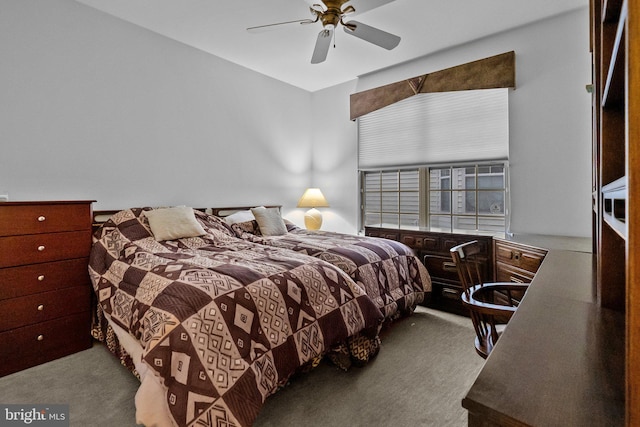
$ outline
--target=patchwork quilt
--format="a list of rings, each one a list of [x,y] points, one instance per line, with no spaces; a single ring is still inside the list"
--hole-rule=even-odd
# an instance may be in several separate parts
[[[383,313],[388,320],[412,312],[417,304],[423,302],[425,295],[431,292],[431,279],[427,270],[410,248],[403,244],[392,240],[322,231],[314,231],[302,229],[285,220],[288,233],[277,236],[262,236],[256,220],[237,223],[231,225],[237,236],[247,241],[280,248],[284,248],[321,259],[338,267],[348,274],[354,281],[360,285]]]
[[[166,392],[165,397],[174,423],[180,426],[203,425],[248,426],[252,424],[266,398],[284,384],[294,372],[335,347],[350,348],[353,357],[365,362],[377,352],[378,333],[384,317],[378,307],[343,270],[319,258],[238,239],[227,225],[217,218],[196,212],[196,218],[206,231],[205,235],[166,241],[155,241],[144,212],[150,208],[124,210],[112,217],[95,234],[89,269],[100,310],[106,318],[136,338],[142,347],[143,361],[160,380]]]

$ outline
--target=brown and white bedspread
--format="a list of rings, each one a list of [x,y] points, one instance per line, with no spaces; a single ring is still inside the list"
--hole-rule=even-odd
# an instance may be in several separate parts
[[[412,312],[431,290],[431,279],[429,273],[410,248],[399,242],[378,238],[322,231],[313,231],[302,229],[286,220],[287,233],[279,236],[262,236],[257,222],[253,220],[230,225],[238,236],[244,240],[271,246],[288,249],[324,260],[338,267],[347,273],[354,281],[360,285],[388,319]]]
[[[198,425],[248,426],[253,423],[264,401],[298,369],[338,345],[357,337],[363,346],[353,349],[365,359],[377,350],[376,342],[383,315],[369,297],[340,269],[320,259],[282,249],[241,240],[219,219],[196,212],[196,218],[207,232],[203,236],[156,242],[149,227],[144,208],[126,210],[115,215],[95,233],[89,269],[100,308],[109,320],[138,340],[142,348],[142,359],[162,385],[173,422],[179,426]]]

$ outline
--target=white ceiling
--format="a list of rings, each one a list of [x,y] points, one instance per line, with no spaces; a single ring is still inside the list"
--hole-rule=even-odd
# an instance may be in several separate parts
[[[246,27],[311,18],[307,0],[76,0],[85,4],[142,27],[258,72],[309,91],[314,91],[352,80],[361,75],[413,59],[479,38],[588,5],[588,0],[397,0],[358,15],[356,20],[402,37],[400,45],[390,52],[347,34],[341,29],[336,32],[336,48],[331,48],[326,61],[320,64],[310,65],[310,59],[321,24],[304,25],[294,24],[279,26],[272,30],[256,34],[247,32]],[[377,0],[351,0],[356,9],[359,3]]]

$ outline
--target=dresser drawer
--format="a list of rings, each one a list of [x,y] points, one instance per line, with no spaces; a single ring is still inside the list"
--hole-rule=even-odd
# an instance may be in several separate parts
[[[83,285],[89,286],[90,282],[87,268],[88,264],[88,258],[79,258],[69,260],[0,269],[0,300],[49,291]]]
[[[0,333],[0,376],[14,372],[52,360],[89,348],[93,342],[90,333],[90,312],[86,311],[61,318],[5,332]]]
[[[495,240],[495,254],[496,262],[502,263],[517,267],[535,274],[543,261],[546,254],[545,250],[535,248],[517,244],[510,242]]]
[[[422,249],[431,251],[435,251],[439,249],[439,238],[423,234],[425,233],[402,233],[400,237],[400,241],[404,244],[414,249]]]
[[[7,299],[0,301],[0,331],[7,331],[7,330],[54,319],[72,314],[90,310],[90,288],[87,286],[79,286],[77,287],[29,295],[17,298]]]
[[[455,246],[475,240],[478,241],[479,249],[479,257],[490,258],[491,238],[479,238],[472,236],[452,236],[442,238],[443,249],[447,254],[450,258],[450,249]]]
[[[459,276],[454,262],[451,257],[432,255],[424,255],[424,264],[432,278],[443,280],[446,282],[459,284]]]
[[[39,204],[16,205],[3,205],[0,211],[0,236],[6,236],[55,232],[66,231],[87,230],[91,230],[91,219],[90,204],[86,203],[72,204],[49,204],[45,203]]]
[[[29,235],[20,236],[0,237],[0,268],[46,262],[54,261],[73,258],[86,258],[90,252],[91,242],[91,235],[86,231]]]
[[[525,270],[506,264],[498,262],[496,265],[496,275],[495,282],[529,283],[532,281],[535,274],[529,271]]]

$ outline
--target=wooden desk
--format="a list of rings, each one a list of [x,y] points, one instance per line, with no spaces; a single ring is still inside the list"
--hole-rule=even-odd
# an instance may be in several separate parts
[[[589,253],[550,249],[519,308],[506,329],[462,403],[469,412],[469,426],[624,426],[625,403],[624,384],[625,330],[623,313],[600,308],[595,300],[595,256]]]

